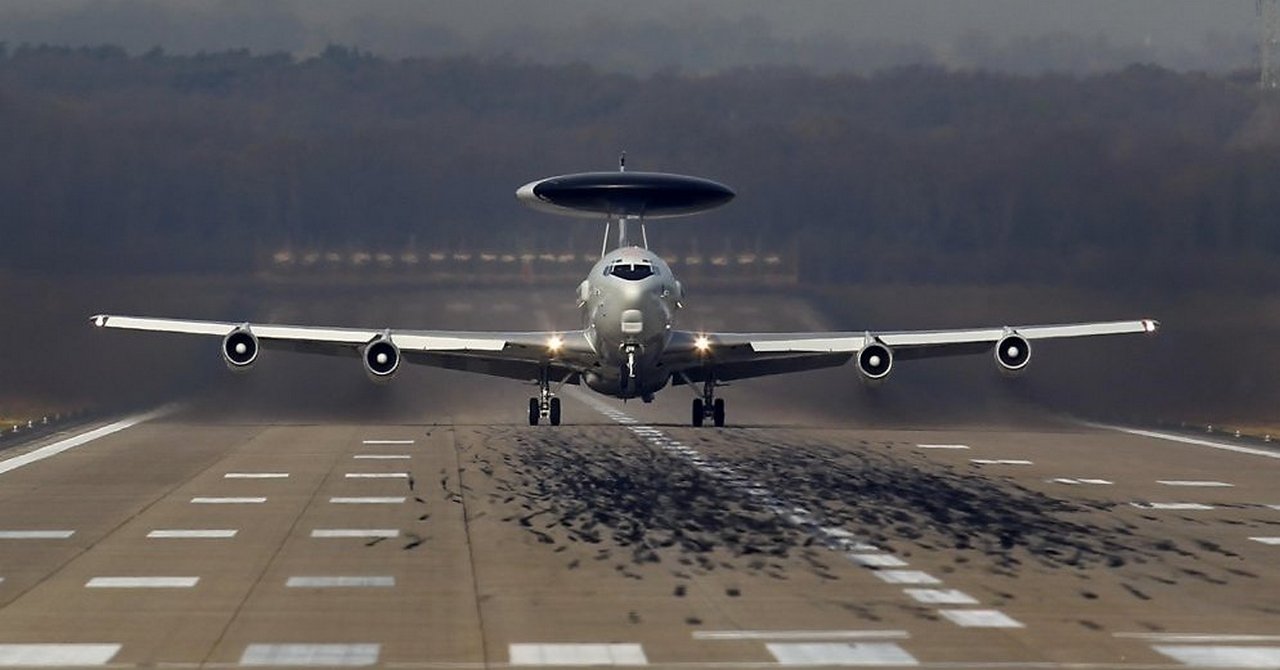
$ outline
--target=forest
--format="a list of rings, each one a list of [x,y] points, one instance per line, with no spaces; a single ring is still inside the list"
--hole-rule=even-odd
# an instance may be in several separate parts
[[[313,59],[238,51],[175,56],[159,49],[133,55],[118,47],[76,48],[6,45],[0,52],[0,274],[244,273],[277,248],[590,250],[598,245],[598,226],[558,220],[520,207],[512,193],[524,182],[553,174],[615,167],[619,151],[628,151],[630,169],[689,173],[722,181],[740,194],[734,203],[709,216],[652,225],[655,247],[714,246],[729,238],[762,249],[787,249],[799,255],[802,279],[814,283],[882,282],[1075,283],[1099,288],[1121,281],[1156,287],[1253,289],[1274,286],[1280,242],[1280,103],[1257,89],[1254,73],[1218,76],[1139,65],[1098,75],[1017,75],[916,66],[863,74],[835,74],[788,67],[739,68],[698,75],[669,70],[641,76],[604,72],[584,64],[536,65],[513,57],[389,59],[334,45]]]

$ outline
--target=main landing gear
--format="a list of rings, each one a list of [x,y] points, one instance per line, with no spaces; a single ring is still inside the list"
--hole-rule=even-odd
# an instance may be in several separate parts
[[[539,395],[529,399],[529,412],[528,417],[529,425],[534,426],[538,425],[541,419],[546,418],[551,425],[556,426],[561,425],[561,403],[560,398],[556,397],[550,388],[549,370],[543,369],[540,374],[539,385]]]
[[[715,381],[709,378],[703,384],[702,398],[695,398],[692,402],[692,426],[697,427],[703,426],[707,418],[711,418],[715,427],[723,427],[725,423],[725,402],[723,398],[714,398]]]

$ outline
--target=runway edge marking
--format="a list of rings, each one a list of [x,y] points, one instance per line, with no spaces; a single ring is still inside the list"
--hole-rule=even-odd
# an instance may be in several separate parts
[[[1280,459],[1280,451],[1234,445],[1213,441],[1154,431],[1129,428],[1118,426],[1088,422],[1083,422],[1083,425],[1095,428],[1120,432],[1132,435],[1197,446],[1201,446],[1244,454],[1276,459]]]
[[[170,404],[145,413],[132,416],[120,420],[53,443],[19,456],[0,461],[0,474],[4,474],[33,463],[43,460],[89,443],[96,440],[133,427],[141,423],[165,416],[177,410],[179,406],[175,404]]]

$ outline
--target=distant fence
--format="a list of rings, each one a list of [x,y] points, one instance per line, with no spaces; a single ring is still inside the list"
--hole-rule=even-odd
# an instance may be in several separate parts
[[[563,251],[464,250],[356,251],[314,250],[298,251],[283,249],[257,260],[258,274],[264,278],[281,281],[300,280],[418,281],[476,283],[562,284],[581,280],[599,258],[598,254]],[[752,250],[730,250],[718,253],[691,251],[666,251],[661,254],[679,277],[703,284],[750,281],[766,285],[793,285],[799,282],[796,253]]]

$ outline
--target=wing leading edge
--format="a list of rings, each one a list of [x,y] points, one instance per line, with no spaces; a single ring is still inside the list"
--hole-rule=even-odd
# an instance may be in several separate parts
[[[374,329],[261,324],[107,315],[95,315],[90,321],[98,328],[225,337],[238,330],[248,330],[259,340],[265,349],[282,349],[337,356],[357,356],[361,348],[379,338],[389,339],[411,363],[463,370],[522,380],[537,380],[543,367],[549,365],[553,377],[576,383],[576,374],[589,366],[593,351],[582,332],[482,332]]]
[[[682,331],[676,333],[664,361],[676,374],[677,380],[702,381],[711,367],[717,380],[728,381],[843,365],[871,343],[878,343],[892,350],[894,358],[902,360],[977,354],[991,351],[998,341],[1010,335],[1017,335],[1029,341],[1038,340],[1134,334],[1154,334],[1160,323],[1151,319],[1121,321],[915,331],[796,333],[697,333]]]

